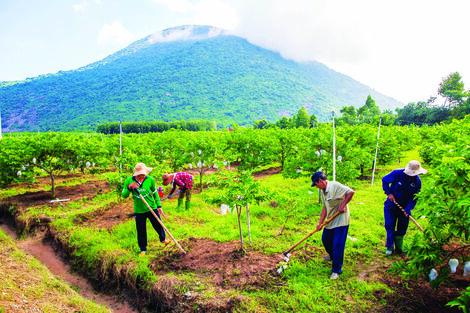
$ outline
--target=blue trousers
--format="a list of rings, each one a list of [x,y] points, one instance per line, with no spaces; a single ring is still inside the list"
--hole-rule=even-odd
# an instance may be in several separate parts
[[[399,209],[395,207],[390,207],[385,205],[384,209],[385,227],[387,235],[386,244],[387,250],[393,250],[394,246],[394,236],[403,236],[406,234],[409,222],[409,218],[405,216],[405,214]]]
[[[332,260],[332,272],[334,273],[341,274],[344,257],[344,252],[347,236],[349,225],[328,229],[324,228],[322,235],[322,241],[326,251],[329,255]]]
[[[136,223],[137,233],[138,244],[141,250],[142,251],[146,251],[147,243],[147,238],[146,221],[148,217],[153,227],[158,234],[161,242],[165,241],[165,232],[163,228],[150,211],[143,213],[135,213],[135,219]],[[156,215],[160,218],[159,211],[155,209],[154,211]]]

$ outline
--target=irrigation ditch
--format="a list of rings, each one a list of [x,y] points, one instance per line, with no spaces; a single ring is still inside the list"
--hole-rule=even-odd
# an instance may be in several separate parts
[[[124,299],[122,295],[113,295],[98,291],[93,287],[93,283],[83,276],[73,271],[70,263],[64,257],[62,251],[55,241],[50,236],[46,231],[37,232],[24,238],[19,236],[13,219],[4,217],[0,219],[0,229],[10,237],[18,248],[22,251],[32,256],[43,264],[57,277],[67,283],[84,298],[89,300],[92,299],[97,303],[105,306],[114,312],[119,313],[132,313],[139,311],[132,307],[129,302]]]

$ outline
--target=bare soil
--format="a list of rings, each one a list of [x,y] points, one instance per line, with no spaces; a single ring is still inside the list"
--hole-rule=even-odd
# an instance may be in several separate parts
[[[375,273],[379,273],[379,280],[393,290],[394,294],[385,294],[385,290],[375,290],[374,295],[377,299],[386,301],[386,306],[377,311],[382,313],[403,312],[414,312],[418,313],[425,312],[429,313],[454,312],[462,312],[456,307],[445,306],[446,304],[459,296],[464,289],[458,286],[469,285],[470,280],[464,281],[457,276],[452,276],[452,283],[457,285],[446,284],[442,284],[437,291],[430,287],[429,283],[423,280],[417,281],[410,280],[408,281],[403,280],[398,277],[394,277],[389,273],[386,272],[387,267],[383,267]]]
[[[275,271],[277,265],[283,258],[279,255],[266,255],[256,251],[249,251],[245,253],[240,247],[240,242],[234,242],[220,243],[204,238],[191,238],[179,242],[186,252],[184,256],[180,257],[181,253],[178,249],[174,249],[163,259],[155,259],[152,263],[152,269],[159,274],[164,274],[170,271],[175,272],[190,272],[213,281],[216,286],[223,289],[230,288],[240,290],[256,288],[262,288],[275,285],[282,285],[283,283]]]
[[[91,180],[86,183],[72,186],[58,186],[55,188],[56,198],[52,199],[50,191],[40,191],[28,192],[3,199],[1,203],[8,203],[15,206],[18,209],[24,209],[29,207],[44,206],[46,205],[51,206],[60,206],[62,202],[50,202],[54,200],[63,200],[68,199],[68,201],[77,201],[83,199],[91,199],[100,194],[109,191],[110,187],[108,182],[104,180]]]

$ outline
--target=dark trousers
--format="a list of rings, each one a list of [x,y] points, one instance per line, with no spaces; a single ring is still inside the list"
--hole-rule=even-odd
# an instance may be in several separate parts
[[[332,261],[332,272],[334,273],[341,274],[344,257],[344,252],[347,236],[349,225],[328,229],[324,228],[322,235],[322,241],[326,251],[329,255]]]
[[[405,215],[400,209],[392,207],[385,206],[384,211],[385,224],[386,234],[387,232],[386,246],[388,250],[393,250],[394,246],[394,236],[403,236],[406,234],[409,222],[409,218],[405,216]]]
[[[136,223],[137,233],[138,244],[141,250],[142,251],[146,251],[147,243],[147,238],[146,221],[148,217],[153,227],[158,234],[161,242],[165,241],[165,232],[163,228],[150,211],[143,213],[135,213],[135,219]],[[160,218],[159,211],[155,209],[154,211],[156,215]]]

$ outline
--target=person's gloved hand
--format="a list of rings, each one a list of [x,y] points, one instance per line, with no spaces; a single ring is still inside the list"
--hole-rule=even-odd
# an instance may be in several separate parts
[[[134,182],[130,184],[129,183],[128,188],[129,190],[133,190],[138,188],[140,186],[135,182]]]
[[[171,194],[170,194],[166,197],[169,199],[171,199],[173,195]]]
[[[411,216],[411,212],[412,208],[410,206],[406,206],[405,211],[408,216]]]

